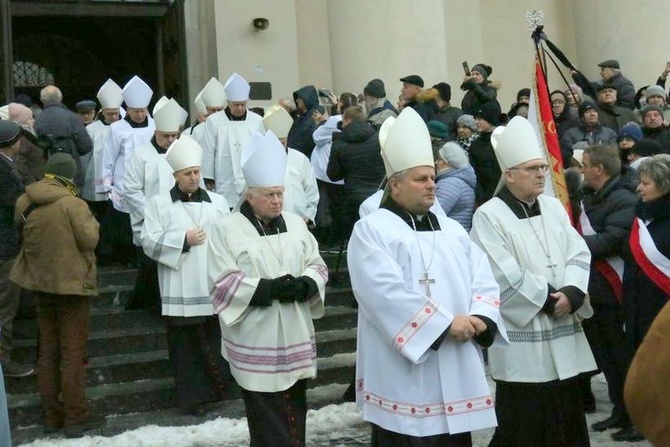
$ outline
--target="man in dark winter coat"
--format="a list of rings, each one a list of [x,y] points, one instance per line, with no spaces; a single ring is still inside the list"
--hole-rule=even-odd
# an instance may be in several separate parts
[[[315,144],[312,138],[313,133],[317,126],[314,121],[313,116],[319,105],[318,93],[316,89],[313,85],[307,85],[297,90],[292,94],[295,101],[297,110],[297,115],[288,135],[288,146],[301,152],[309,158],[314,148]]]
[[[603,372],[608,383],[610,400],[615,405],[609,418],[591,425],[593,430],[600,431],[616,428],[623,430],[630,429],[631,423],[623,403],[623,388],[627,366],[629,361],[624,336],[621,304],[623,264],[621,257],[623,244],[627,242],[634,215],[637,198],[634,192],[636,185],[626,177],[621,177],[621,161],[616,147],[601,145],[587,147],[584,153],[582,163],[585,187],[582,192],[584,208],[580,221],[582,232],[592,256],[589,283],[589,292],[594,313],[592,318],[583,322],[583,326],[598,365]]]
[[[663,109],[657,105],[647,105],[641,110],[642,124],[642,130],[644,138],[651,139],[657,141],[661,146],[663,153],[670,153],[670,132],[664,124]]]
[[[584,93],[592,97],[596,97],[597,90],[601,85],[606,84],[613,86],[618,91],[617,104],[618,106],[627,108],[632,110],[636,107],[635,100],[636,91],[632,82],[621,74],[618,60],[607,60],[598,64],[602,81],[596,82],[589,82],[587,78],[580,72],[575,70],[572,71],[572,77],[576,84],[583,89]]]
[[[360,205],[366,198],[375,193],[384,177],[384,167],[378,135],[374,128],[366,120],[365,115],[360,106],[352,106],[345,110],[342,117],[342,132],[333,135],[333,143],[327,170],[327,174],[332,181],[344,180],[344,185],[346,200],[344,208],[345,230],[348,234],[357,218]]]
[[[610,128],[617,132],[627,123],[636,121],[633,111],[627,108],[617,106],[617,89],[611,84],[604,84],[598,87],[597,93],[597,97],[599,112],[599,120],[602,125]]]
[[[42,112],[36,117],[35,121],[34,130],[38,136],[49,135],[56,138],[60,138],[71,142],[70,149],[66,151],[73,157],[77,165],[77,172],[74,182],[79,189],[83,185],[84,175],[84,171],[81,165],[80,157],[89,153],[93,147],[93,143],[84,125],[79,116],[65,107],[62,103],[63,96],[60,90],[54,86],[47,86],[42,89],[40,93],[40,99],[44,105]]]
[[[613,130],[600,124],[599,117],[599,112],[595,104],[589,100],[585,100],[578,106],[578,112],[581,124],[566,131],[560,141],[561,150],[563,159],[563,164],[568,167],[573,154],[573,147],[576,143],[585,142],[589,145],[606,144],[615,144],[617,139],[617,133]]]
[[[12,338],[12,323],[18,309],[20,297],[20,288],[9,280],[9,274],[15,258],[19,252],[19,235],[14,221],[15,203],[24,190],[14,159],[19,151],[21,134],[19,125],[13,121],[5,120],[0,120],[0,332],[0,361],[6,377],[20,377],[29,375],[33,373],[33,368],[28,366],[19,364],[11,359]]]
[[[436,107],[434,104],[430,105],[417,101],[417,96],[421,93],[424,86],[424,81],[419,75],[407,75],[399,80],[404,84],[400,92],[404,102],[404,107],[411,107],[417,112],[426,123],[433,119]]]
[[[471,145],[469,151],[470,163],[475,171],[477,180],[476,195],[476,204],[478,206],[489,200],[493,195],[501,176],[501,170],[495,155],[491,142],[491,134],[500,121],[501,110],[497,102],[490,101],[485,103],[476,111],[474,116],[479,136]]]

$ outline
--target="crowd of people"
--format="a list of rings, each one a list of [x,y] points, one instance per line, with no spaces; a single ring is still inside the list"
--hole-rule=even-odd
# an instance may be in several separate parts
[[[644,378],[646,334],[670,296],[670,215],[666,206],[670,192],[670,111],[664,86],[670,62],[654,85],[635,90],[615,59],[600,63],[602,80],[591,82],[579,71],[572,71],[574,83],[549,93],[570,196],[570,212],[556,199],[542,194],[550,172],[547,157],[527,119],[533,98],[529,88],[520,89],[508,113],[502,113],[492,67],[478,63],[463,77],[461,108],[452,105],[451,85],[442,81],[427,89],[421,75],[400,77],[401,95],[393,105],[381,79],[372,79],[357,93],[335,94],[305,85],[267,109],[249,107],[250,84],[235,72],[224,82],[212,77],[195,98],[196,118],[188,122],[187,105],[164,96],[156,100],[152,87],[135,75],[122,87],[110,79],[102,84],[94,100],[81,100],[73,113],[63,103],[63,93],[55,86],[45,86],[40,93],[41,110],[23,95],[0,109],[0,361],[5,377],[24,377],[36,370],[12,358],[12,325],[23,289],[34,296],[39,329],[38,378],[45,432],[77,437],[105,424],[105,416],[89,411],[85,395],[89,299],[96,295],[97,265],[135,265],[139,274],[127,309],[155,309],[164,319],[179,408],[188,414],[204,415],[208,403],[223,399],[233,386],[241,387],[253,446],[304,446],[307,380],[317,375],[314,320],[323,316],[328,270],[321,253],[346,253],[353,291],[359,306],[356,378],[350,390],[362,407],[375,446],[471,445],[470,431],[497,425],[491,446],[589,446],[585,413],[596,410],[589,380],[600,370],[605,374],[613,407],[611,416],[592,425],[594,431],[614,430],[613,441],[628,441],[668,437],[668,422],[650,424],[638,399],[654,400],[625,382],[628,369]],[[487,349],[497,399],[488,390],[482,353]]]

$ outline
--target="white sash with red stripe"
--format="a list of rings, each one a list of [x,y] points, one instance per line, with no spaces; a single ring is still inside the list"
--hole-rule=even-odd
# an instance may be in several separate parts
[[[644,222],[640,219],[636,217],[631,232],[629,242],[632,253],[635,260],[638,265],[651,280],[653,283],[666,293],[670,295],[670,260],[658,250]]]
[[[622,285],[624,268],[624,262],[622,258],[618,256],[611,256],[604,259],[594,260],[593,263],[594,268],[607,280],[617,300],[621,302],[623,291]],[[579,227],[580,233],[586,236],[598,234],[592,226],[588,217],[585,212],[582,204],[579,222]]]

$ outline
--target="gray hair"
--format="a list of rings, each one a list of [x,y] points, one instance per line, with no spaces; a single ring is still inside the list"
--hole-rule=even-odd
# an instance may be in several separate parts
[[[43,88],[40,92],[40,100],[43,104],[50,103],[61,103],[63,97],[62,93],[58,87],[50,85]]]
[[[670,155],[666,154],[657,154],[642,162],[637,171],[639,176],[645,176],[655,183],[656,187],[660,193],[664,195],[670,193]]]
[[[395,173],[391,175],[388,179],[387,186],[391,180],[395,180],[399,182],[401,182],[407,174],[408,173],[410,169],[405,169],[407,170],[400,171]]]
[[[443,161],[447,162],[451,166],[457,169],[469,166],[469,161],[468,156],[464,150],[456,143],[451,141],[446,143],[440,148],[438,152]]]

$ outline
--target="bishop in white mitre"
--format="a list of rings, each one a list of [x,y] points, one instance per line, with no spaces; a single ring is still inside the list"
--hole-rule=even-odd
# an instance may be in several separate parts
[[[196,141],[184,135],[171,144],[164,159],[173,171],[173,187],[159,193],[147,201],[141,233],[142,246],[146,254],[157,262],[161,301],[161,311],[167,326],[168,351],[176,387],[178,407],[188,413],[198,415],[206,411],[202,404],[222,399],[227,385],[232,382],[227,364],[219,355],[221,332],[209,294],[207,275],[208,252],[206,243],[211,227],[229,213],[228,204],[222,196],[200,188],[200,168],[202,157],[202,149]],[[156,113],[157,124],[160,114]]]
[[[204,144],[205,122],[207,117],[215,113],[222,111],[226,107],[227,99],[224,86],[218,79],[212,77],[198,94],[195,99],[195,103],[198,116],[198,120],[191,125],[188,129],[184,129],[184,133],[192,137],[201,144]],[[205,159],[213,161],[213,156],[209,151]]]
[[[347,259],[353,291],[359,304],[357,355],[357,401],[363,410],[363,418],[372,424],[372,446],[471,445],[471,431],[496,426],[493,397],[487,383],[481,348],[506,344],[506,333],[499,311],[499,291],[485,255],[469,238],[462,226],[445,216],[438,216],[429,211],[435,200],[435,169],[430,137],[425,123],[413,109],[407,108],[396,119],[388,118],[380,130],[380,142],[388,182],[380,208],[357,222],[349,242]]]
[[[215,309],[219,315],[223,337],[221,351],[230,364],[232,374],[242,390],[248,417],[251,445],[284,447],[305,445],[306,389],[307,380],[316,376],[316,344],[313,320],[323,316],[327,268],[318,251],[318,245],[301,217],[282,210],[286,159],[285,149],[271,130],[264,135],[256,134],[250,138],[242,153],[241,165],[246,182],[245,199],[240,209],[213,226],[209,238],[209,279],[213,285],[211,293]]]
[[[203,164],[203,175],[208,188],[213,190],[225,197],[231,206],[235,205],[241,196],[245,183],[241,167],[241,150],[253,133],[264,131],[261,117],[246,109],[249,98],[250,85],[238,73],[233,73],[225,83],[224,88],[227,99],[227,107],[223,110],[209,116],[205,122],[204,137],[202,144],[204,149]]]
[[[534,129],[525,118],[515,117],[506,126],[494,130],[491,141],[503,176],[493,198],[478,208],[473,217],[472,238],[487,254],[497,281],[501,288],[501,312],[511,344],[503,349],[494,346],[489,351],[490,374],[496,382],[496,408],[499,423],[490,446],[540,446],[573,447],[590,445],[579,384],[580,376],[597,370],[595,362],[580,322],[594,313],[585,297],[589,281],[590,253],[584,240],[571,225],[567,212],[558,199],[543,194],[548,165]]]
[[[284,195],[283,210],[300,215],[307,223],[314,222],[319,200],[319,193],[315,175],[309,159],[301,152],[287,146],[288,133],[293,123],[293,119],[285,109],[277,104],[268,109],[263,118],[263,124],[266,130],[272,130],[287,150],[287,163],[284,184]]]

